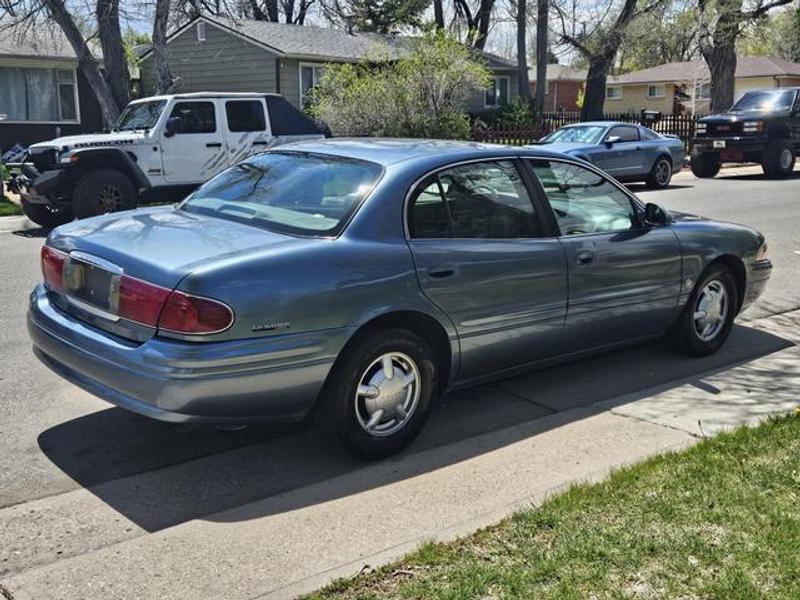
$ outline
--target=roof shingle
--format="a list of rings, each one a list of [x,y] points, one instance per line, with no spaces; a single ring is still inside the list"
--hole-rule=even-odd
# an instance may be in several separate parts
[[[690,81],[710,78],[706,63],[702,58],[691,61],[683,62],[674,62],[609,78],[609,83],[621,84],[656,83]],[[736,78],[784,76],[800,76],[800,64],[774,57],[741,57],[737,57]]]

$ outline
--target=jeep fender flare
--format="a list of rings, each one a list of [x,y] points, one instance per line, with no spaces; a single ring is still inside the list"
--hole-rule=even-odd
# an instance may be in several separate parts
[[[69,169],[71,178],[74,179],[95,168],[114,169],[120,171],[129,177],[140,195],[150,189],[151,184],[133,157],[127,152],[120,148],[88,148],[76,150],[72,156],[77,158],[77,162]]]

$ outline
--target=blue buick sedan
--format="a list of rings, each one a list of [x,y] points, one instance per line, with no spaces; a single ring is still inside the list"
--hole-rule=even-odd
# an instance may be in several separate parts
[[[735,316],[761,294],[771,271],[763,236],[751,228],[670,212],[642,202],[604,172],[582,161],[540,148],[527,149],[442,141],[362,139],[310,142],[281,147],[253,157],[216,176],[177,206],[141,209],[78,221],[53,230],[42,249],[43,282],[31,292],[28,325],[36,356],[63,377],[116,405],[164,421],[236,425],[256,421],[298,421],[313,413],[353,451],[373,459],[399,450],[419,433],[437,396],[449,390],[574,357],[666,335],[682,351],[699,356],[715,352],[727,338]]]
[[[539,141],[551,151],[561,152],[582,159],[595,165],[622,182],[644,181],[650,189],[662,189],[669,186],[673,173],[680,171],[686,165],[686,156],[683,143],[677,136],[662,135],[642,125],[608,121],[596,121],[564,126]]]

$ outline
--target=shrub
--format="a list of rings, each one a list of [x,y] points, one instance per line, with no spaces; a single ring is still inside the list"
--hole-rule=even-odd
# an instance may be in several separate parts
[[[309,110],[312,116],[327,123],[336,135],[375,135],[399,137],[468,138],[470,133],[469,119],[464,110],[470,98],[485,89],[489,81],[489,72],[470,50],[441,31],[432,31],[413,41],[409,54],[397,60],[374,62],[365,61],[357,65],[327,65],[318,87],[313,90]]]

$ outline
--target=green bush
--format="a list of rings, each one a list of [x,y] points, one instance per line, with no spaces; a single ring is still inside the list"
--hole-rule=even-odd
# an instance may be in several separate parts
[[[470,98],[485,89],[489,81],[489,72],[470,50],[441,31],[431,31],[414,41],[409,54],[395,61],[372,57],[357,65],[327,65],[319,84],[312,92],[309,112],[316,118],[325,122],[336,135],[372,135],[393,137],[466,138],[470,137],[470,124],[465,108]]]

